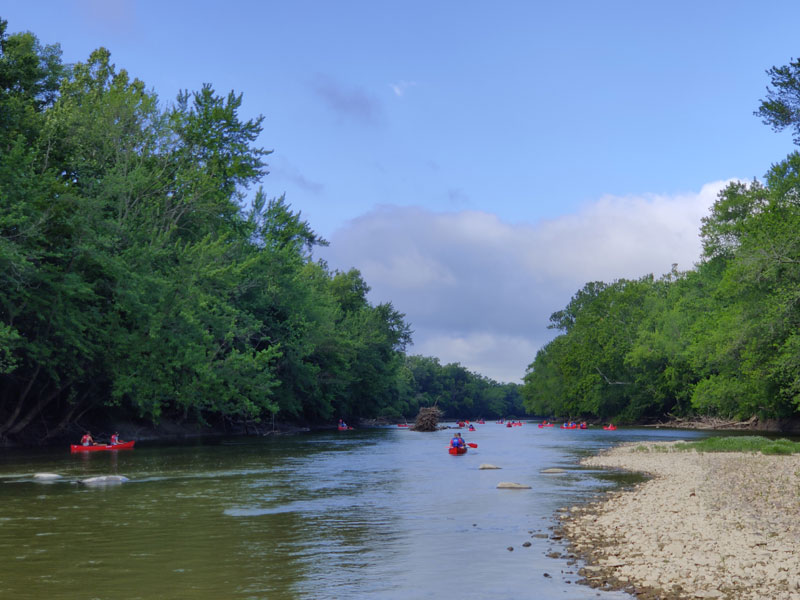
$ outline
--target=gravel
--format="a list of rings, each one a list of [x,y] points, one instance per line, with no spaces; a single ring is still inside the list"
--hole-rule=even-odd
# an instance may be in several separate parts
[[[585,459],[582,464],[594,467],[606,467],[648,473],[652,478],[628,490],[610,492],[601,502],[571,508],[560,516],[563,533],[570,543],[570,550],[588,563],[581,571],[585,583],[596,587],[624,589],[646,599],[678,600],[700,598],[717,598],[727,600],[800,600],[800,455],[778,456],[738,453],[700,453],[674,450],[672,443],[638,443],[619,446],[598,456]]]

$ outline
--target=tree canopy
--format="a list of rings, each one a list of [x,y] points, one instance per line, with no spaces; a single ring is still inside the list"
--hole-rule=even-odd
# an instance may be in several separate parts
[[[392,303],[371,304],[368,285],[358,270],[334,271],[313,257],[314,249],[328,244],[283,197],[269,198],[261,186],[270,152],[257,145],[264,119],[243,119],[241,94],[218,94],[211,85],[182,93],[167,106],[139,80],[113,65],[109,50],[98,48],[85,62],[64,66],[58,45],[43,46],[32,33],[8,34],[6,21],[0,20],[0,441],[56,439],[99,412],[156,422],[166,419],[199,423],[227,421],[253,424],[273,417],[296,422],[326,422],[337,418],[414,417],[421,401],[437,403],[449,410],[505,411],[515,407],[514,391],[451,364],[441,368],[436,360],[405,356],[412,329]],[[417,363],[430,363],[431,390],[418,375]]]
[[[632,421],[701,414],[737,418],[796,418],[800,410],[800,235],[800,154],[793,152],[771,168],[762,181],[732,182],[720,192],[700,230],[704,253],[695,269],[681,273],[674,271],[658,279],[648,275],[636,281],[596,282],[587,284],[562,311],[554,313],[550,322],[562,333],[539,352],[527,370],[523,392],[527,409],[546,415],[594,417]],[[800,62],[792,61],[789,65],[769,69],[772,86],[756,114],[777,130],[792,128],[796,142],[800,142]]]

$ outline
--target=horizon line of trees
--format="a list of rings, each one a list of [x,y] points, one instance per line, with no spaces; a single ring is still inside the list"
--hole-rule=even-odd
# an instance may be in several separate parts
[[[550,327],[561,333],[539,351],[526,372],[522,392],[526,409],[537,414],[565,417],[593,417],[631,422],[675,416],[711,415],[744,420],[752,416],[781,419],[800,415],[800,158],[796,150],[771,168],[763,181],[733,182],[720,192],[700,231],[704,255],[694,269],[684,272],[673,271],[657,279],[650,274],[639,279],[586,283],[563,310],[552,313]],[[792,129],[794,142],[800,145],[800,59],[767,71],[772,84],[755,114],[776,131]]]

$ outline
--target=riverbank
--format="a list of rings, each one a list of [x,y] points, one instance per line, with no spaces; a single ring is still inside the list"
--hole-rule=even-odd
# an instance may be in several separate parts
[[[673,417],[663,422],[642,424],[642,426],[650,428],[664,428],[731,431],[735,430],[746,431],[757,431],[790,434],[800,434],[800,419],[796,418],[770,419],[761,419],[755,416],[745,420],[733,420],[710,416],[696,416],[687,418],[679,417]]]
[[[150,441],[164,441],[231,436],[265,436],[298,434],[316,430],[335,430],[337,425],[328,423],[297,423],[280,421],[260,423],[220,420],[203,424],[186,421],[180,422],[163,418],[157,425],[149,421],[100,416],[90,419],[85,419],[66,428],[57,434],[52,434],[44,427],[31,427],[26,435],[12,440],[0,438],[0,448],[55,446],[78,443],[84,433],[90,430],[96,442],[106,443],[113,432],[118,432],[121,440]]]
[[[767,456],[759,454],[679,452],[670,443],[627,444],[582,461],[584,466],[622,469],[650,474],[652,478],[630,490],[610,492],[601,502],[572,508],[562,516],[563,535],[570,541],[570,551],[588,563],[581,571],[588,585],[628,590],[639,598],[669,600],[716,598],[728,600],[800,600],[800,467],[800,456]]]

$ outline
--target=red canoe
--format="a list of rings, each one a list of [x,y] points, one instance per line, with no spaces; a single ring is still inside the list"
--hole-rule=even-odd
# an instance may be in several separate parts
[[[612,431],[617,429],[617,427],[612,424],[612,425],[607,426],[603,426],[603,429],[606,430],[612,430]]]
[[[83,452],[110,451],[128,449],[133,449],[135,441],[126,442],[112,445],[101,444],[88,446],[78,445],[71,445],[70,449],[72,453]]]
[[[466,453],[468,449],[467,447],[451,447],[447,450],[449,450],[449,454],[454,455],[461,455]]]

